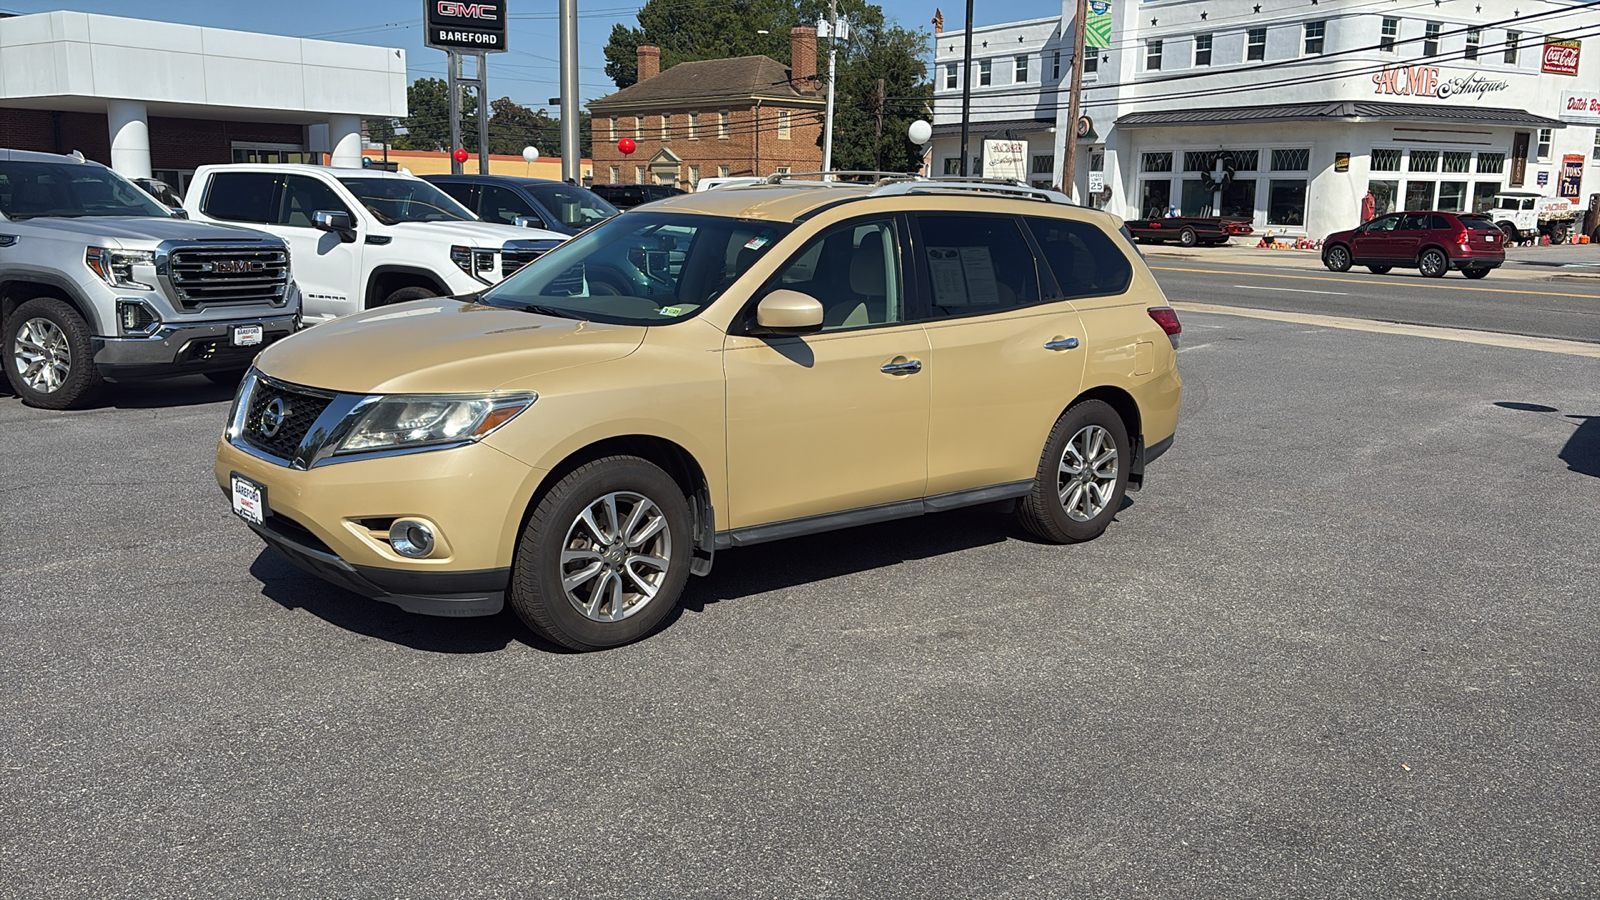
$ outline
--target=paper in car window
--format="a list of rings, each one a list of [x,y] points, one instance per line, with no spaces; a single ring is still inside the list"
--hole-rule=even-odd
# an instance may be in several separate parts
[[[944,307],[967,306],[969,302],[960,249],[951,247],[929,247],[927,253],[932,282],[935,305]]]
[[[961,261],[966,277],[968,297],[973,305],[994,305],[1000,302],[996,277],[989,246],[984,246],[961,247]]]

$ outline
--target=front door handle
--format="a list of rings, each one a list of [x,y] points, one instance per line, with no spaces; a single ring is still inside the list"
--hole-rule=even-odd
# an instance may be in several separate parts
[[[1045,349],[1056,351],[1062,351],[1074,349],[1079,346],[1079,340],[1074,337],[1067,337],[1065,338],[1057,338],[1049,342],[1044,345]]]
[[[896,375],[906,375],[918,373],[923,368],[920,360],[908,360],[903,357],[899,357],[882,367],[881,371],[887,374]]]

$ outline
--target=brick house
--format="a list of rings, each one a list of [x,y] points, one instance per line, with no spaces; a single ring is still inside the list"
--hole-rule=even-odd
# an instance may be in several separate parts
[[[763,55],[682,63],[660,71],[660,48],[649,44],[638,47],[638,83],[588,104],[593,117],[594,182],[605,183],[668,183],[692,191],[700,178],[733,175],[768,175],[781,171],[818,171],[822,163],[821,138],[826,98],[818,91],[816,72],[816,30],[807,26],[791,29],[791,68]],[[625,156],[616,145],[624,137],[635,140],[636,152]]]

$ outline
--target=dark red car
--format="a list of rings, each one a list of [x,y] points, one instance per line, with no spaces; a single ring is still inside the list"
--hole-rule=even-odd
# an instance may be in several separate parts
[[[1331,234],[1323,242],[1322,261],[1332,271],[1345,272],[1355,265],[1366,265],[1373,273],[1384,274],[1397,267],[1416,268],[1426,277],[1441,277],[1453,268],[1469,278],[1482,278],[1505,262],[1504,235],[1487,216],[1430,211],[1394,213],[1376,218],[1355,229]]]

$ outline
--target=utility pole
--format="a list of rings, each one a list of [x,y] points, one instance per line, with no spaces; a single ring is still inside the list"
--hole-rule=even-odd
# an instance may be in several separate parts
[[[874,103],[876,123],[876,128],[874,148],[875,154],[875,168],[878,172],[883,170],[881,145],[886,102],[886,79],[878,78],[875,83],[875,90]]]
[[[966,0],[966,25],[964,37],[964,70],[962,78],[963,85],[960,172],[963,177],[969,174],[969,155],[968,151],[971,95],[972,60],[973,0]],[[1081,6],[1084,0],[1078,0]]]
[[[581,183],[580,153],[578,53],[577,38],[577,0],[559,0],[559,49],[561,116],[560,125],[562,152],[562,179],[574,185]]]
[[[839,23],[837,0],[830,0],[829,13],[829,67],[825,122],[823,170],[830,173],[833,169],[832,158],[835,98],[836,64],[836,50],[839,39]],[[831,176],[824,175],[824,180],[831,180]]]
[[[1077,0],[1077,5],[1070,89],[1068,129],[1064,154],[1062,190],[1070,198],[1075,196],[1076,163],[1078,152],[1078,122],[1080,117],[1083,64],[1085,45],[1086,16],[1088,9],[1087,0]]]

